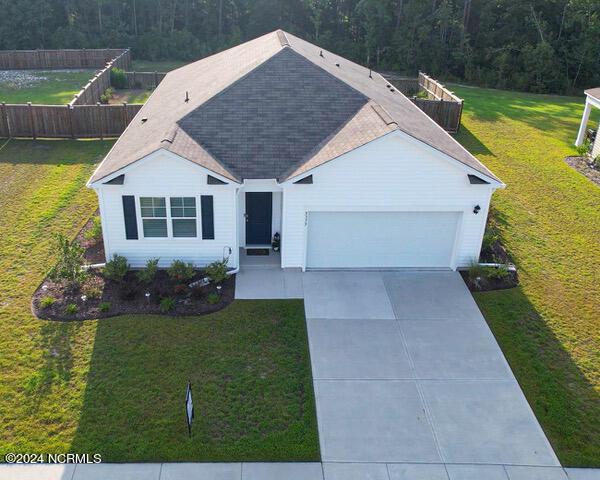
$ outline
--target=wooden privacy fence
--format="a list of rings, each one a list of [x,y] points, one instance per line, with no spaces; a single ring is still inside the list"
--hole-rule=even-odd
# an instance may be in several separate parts
[[[146,89],[151,88],[156,88],[161,81],[163,80],[167,73],[159,72],[130,72],[126,72],[127,84],[127,88],[142,88]]]
[[[401,77],[393,74],[386,74],[385,78],[397,88],[401,92],[410,98],[423,111],[431,118],[448,132],[455,133],[459,131],[461,121],[463,106],[463,100],[461,99],[439,82],[430,77],[423,72],[419,72],[418,78]],[[427,98],[419,98],[415,96],[419,91],[427,93]]]
[[[131,67],[131,57],[129,49],[64,49],[60,50],[8,50],[0,51],[0,70],[41,69],[76,69],[99,68],[105,67],[106,63],[118,57],[122,57],[122,68],[129,70]]]
[[[102,105],[34,105],[30,103],[26,104],[9,104],[1,103],[0,108],[0,137],[9,138],[14,137],[39,138],[94,138],[115,137],[119,136],[142,107],[142,104]]]
[[[102,94],[111,86],[110,73],[113,67],[119,68],[124,70],[130,66],[130,50],[128,49],[123,51],[118,55],[106,63],[103,69],[98,72],[83,88],[80,92],[78,92],[70,103],[70,105],[92,105],[99,101]]]

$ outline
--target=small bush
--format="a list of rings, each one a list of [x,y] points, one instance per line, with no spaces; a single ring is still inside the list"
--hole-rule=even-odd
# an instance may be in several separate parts
[[[427,92],[423,90],[419,90],[415,96],[420,99],[429,99],[428,94]]]
[[[52,297],[48,296],[45,296],[41,298],[40,302],[40,306],[43,310],[44,309],[51,307],[56,301],[56,299]]]
[[[590,149],[591,143],[587,138],[583,143],[583,144],[575,148],[578,154],[578,155],[583,156],[587,155]]]
[[[194,266],[190,263],[186,263],[180,260],[174,260],[168,270],[168,274],[171,279],[178,282],[186,282],[190,280],[194,277],[195,273]]]
[[[112,86],[118,89],[122,89],[127,88],[127,78],[124,70],[117,67],[111,68],[110,77],[110,82]]]
[[[506,279],[509,275],[510,273],[507,265],[503,265],[498,267],[487,267],[487,274],[488,278],[500,280]]]
[[[64,314],[72,315],[76,314],[78,311],[78,307],[76,304],[72,303],[71,303],[66,306],[64,312],[66,313]]]
[[[213,305],[219,303],[221,296],[216,293],[212,292],[214,293],[210,293],[207,297],[207,301],[208,303]]]
[[[226,259],[221,261],[216,261],[208,265],[205,270],[206,274],[211,281],[217,284],[219,284],[224,281],[227,277],[227,272],[228,268]]]
[[[137,272],[137,277],[140,282],[145,285],[151,284],[155,277],[158,270],[158,265],[159,259],[157,258],[147,260],[145,268]]]
[[[105,91],[100,97],[100,103],[104,104],[108,104],[114,93],[114,89],[110,87],[105,90]]]
[[[476,261],[469,266],[468,273],[469,278],[473,281],[475,281],[479,278],[482,278],[486,276],[485,273],[485,267],[479,265]]]
[[[126,258],[117,254],[113,255],[113,259],[106,263],[103,273],[105,278],[117,282],[122,282],[126,274],[129,269],[129,265]]]
[[[104,313],[108,312],[110,310],[111,306],[110,302],[101,302],[99,306],[99,310]]]
[[[498,235],[493,232],[489,231],[486,231],[483,237],[482,246],[482,250],[485,251],[491,251],[493,246],[498,240]]]
[[[592,161],[592,166],[597,169],[600,169],[600,155],[599,153]],[[598,141],[600,141],[599,139]]]
[[[161,299],[160,304],[160,311],[164,313],[168,312],[174,309],[175,305],[175,300],[171,297],[166,297]]]
[[[101,287],[97,285],[84,285],[82,289],[82,293],[89,299],[98,299],[102,297],[103,291]]]
[[[56,264],[51,270],[49,275],[52,280],[64,282],[71,288],[76,288],[84,281],[87,276],[86,272],[82,268],[84,261],[84,248],[77,242],[72,242],[62,234],[57,234],[54,240],[54,251],[58,251],[58,260]]]
[[[92,219],[92,224],[90,228],[84,232],[84,239],[88,241],[92,241],[97,242],[102,238],[102,230],[101,221],[100,217],[96,216]]]

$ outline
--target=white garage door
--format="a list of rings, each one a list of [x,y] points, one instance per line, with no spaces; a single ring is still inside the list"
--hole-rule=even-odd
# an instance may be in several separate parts
[[[437,268],[450,268],[451,260],[459,216],[459,212],[310,212],[308,225],[307,260],[307,268],[399,268],[404,267]]]

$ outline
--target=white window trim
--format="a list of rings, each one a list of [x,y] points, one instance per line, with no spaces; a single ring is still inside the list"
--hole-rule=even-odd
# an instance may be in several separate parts
[[[168,233],[170,233],[170,238],[177,240],[183,239],[184,240],[198,239],[202,240],[201,231],[201,222],[199,222],[200,218],[199,205],[198,196],[193,196],[188,195],[186,196],[168,196],[168,206],[167,217],[169,218]],[[195,202],[196,217],[173,217],[171,214],[171,198],[194,198]],[[196,226],[196,236],[174,236],[173,231],[173,220],[195,220]]]
[[[165,197],[149,194],[151,195],[139,195],[136,202],[139,210],[139,222],[140,224],[142,237],[146,240],[162,240],[166,239],[170,237],[169,224],[168,218],[169,214],[167,202]],[[165,217],[143,217],[142,212],[141,198],[165,198]],[[154,219],[161,219],[165,218],[167,231],[167,235],[163,237],[150,237],[145,235],[144,228],[144,218],[149,220]]]
[[[147,241],[158,242],[167,240],[180,241],[189,241],[193,240],[204,241],[213,241],[211,240],[203,240],[202,235],[201,210],[200,206],[200,196],[196,195],[158,195],[150,193],[146,194],[136,195],[136,202],[137,210],[136,215],[138,223],[138,231],[141,232],[141,238]],[[175,198],[192,197],[196,200],[196,237],[177,237],[173,236],[172,219],[192,219],[192,217],[172,217],[170,201],[171,197]],[[142,217],[141,204],[141,198],[148,198],[146,197],[165,198],[166,217]],[[144,218],[149,219],[155,218],[160,219],[165,218],[167,222],[167,237],[146,237],[144,234],[143,222]]]

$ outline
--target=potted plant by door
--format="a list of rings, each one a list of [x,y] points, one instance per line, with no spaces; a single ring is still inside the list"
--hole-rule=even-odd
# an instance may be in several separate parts
[[[273,251],[278,252],[280,249],[280,234],[277,232],[276,232],[273,237],[272,244]]]

